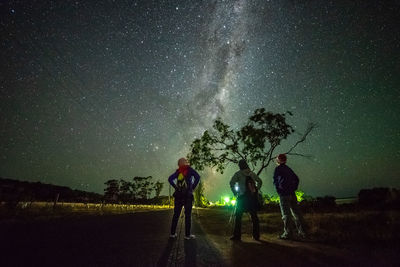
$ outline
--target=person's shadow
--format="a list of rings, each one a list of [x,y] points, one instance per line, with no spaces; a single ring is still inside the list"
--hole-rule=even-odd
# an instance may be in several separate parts
[[[160,258],[158,259],[157,264],[158,267],[162,267],[166,266],[171,265],[171,261],[172,261],[171,257],[172,257],[171,253],[174,246],[174,244],[175,240],[170,238]]]
[[[174,263],[173,254],[174,247],[177,249],[175,245],[175,242],[180,242],[174,239],[169,239],[167,244],[160,258],[158,259],[157,264],[158,267],[172,266]],[[186,266],[196,266],[197,262],[197,244],[196,240],[184,240],[185,265]]]
[[[197,258],[197,244],[196,240],[185,240],[184,243],[185,262],[185,266],[196,266]]]

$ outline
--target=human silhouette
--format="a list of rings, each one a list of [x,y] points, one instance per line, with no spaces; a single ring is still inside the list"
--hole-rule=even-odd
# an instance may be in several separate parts
[[[288,239],[292,238],[292,233],[290,228],[289,223],[292,218],[296,226],[298,236],[305,239],[305,233],[302,226],[301,219],[301,214],[298,207],[297,196],[296,198],[295,191],[297,190],[299,182],[299,178],[298,177],[291,168],[286,165],[287,159],[286,154],[279,154],[276,160],[278,165],[275,169],[273,178],[273,182],[277,192],[280,198],[280,206],[282,217],[284,227],[283,232],[280,236],[281,239]]]
[[[251,171],[246,161],[244,160],[240,160],[238,165],[239,165],[240,170],[235,173],[231,179],[230,184],[231,189],[233,193],[237,196],[235,216],[234,229],[232,237],[230,239],[234,241],[241,241],[241,228],[242,216],[244,212],[249,212],[252,221],[253,227],[253,231],[252,235],[254,240],[259,240],[260,236],[259,229],[259,220],[257,214],[258,205],[257,198],[257,191],[261,188],[262,184],[261,180],[255,173]]]
[[[171,185],[175,190],[174,195],[174,212],[172,220],[171,227],[170,238],[176,238],[177,236],[176,231],[177,225],[182,208],[183,206],[185,210],[185,239],[194,239],[195,235],[191,234],[191,214],[193,202],[193,191],[196,187],[200,180],[200,176],[194,169],[190,167],[189,163],[186,158],[180,158],[178,161],[178,169],[167,179]]]

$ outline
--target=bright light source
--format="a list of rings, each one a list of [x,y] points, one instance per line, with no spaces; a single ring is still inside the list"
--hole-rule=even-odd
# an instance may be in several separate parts
[[[234,200],[231,200],[231,204],[234,205],[236,204],[236,200],[232,199]]]
[[[224,200],[227,204],[228,203],[230,199],[229,197],[225,197]]]
[[[238,183],[237,185],[236,183],[234,188],[237,193],[239,190],[239,188]]]

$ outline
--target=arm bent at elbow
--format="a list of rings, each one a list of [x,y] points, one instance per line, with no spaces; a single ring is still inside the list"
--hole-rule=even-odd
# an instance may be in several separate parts
[[[260,189],[262,185],[262,181],[260,177],[258,175],[254,174],[254,179],[256,182],[256,186],[257,190],[261,190]]]
[[[194,181],[193,186],[193,190],[195,189],[200,181],[200,175],[193,169],[192,168],[193,172]]]
[[[238,181],[238,177],[236,173],[235,173],[231,179],[229,185],[230,183],[230,187],[233,194],[236,195],[238,193],[235,189],[235,185]]]
[[[176,190],[177,188],[176,183],[175,185],[174,180],[176,180],[178,176],[177,172],[173,173],[170,177],[169,175],[168,181],[171,186]]]

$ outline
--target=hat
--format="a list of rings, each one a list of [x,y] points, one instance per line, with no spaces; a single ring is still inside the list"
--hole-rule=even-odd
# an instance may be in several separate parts
[[[241,159],[238,164],[240,169],[242,170],[245,169],[249,169],[249,167],[246,161],[247,160]]]
[[[281,163],[286,163],[287,159],[287,158],[286,154],[279,154],[277,158],[280,164]]]

